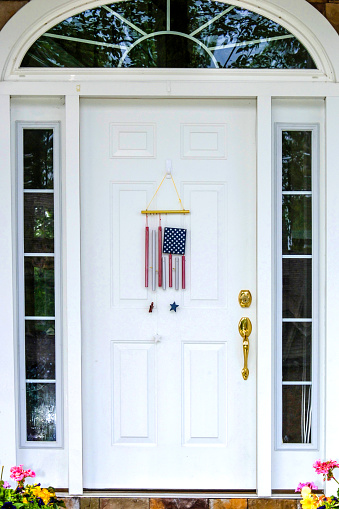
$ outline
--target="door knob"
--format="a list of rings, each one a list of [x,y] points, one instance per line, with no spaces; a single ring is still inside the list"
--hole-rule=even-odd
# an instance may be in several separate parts
[[[247,380],[249,375],[248,363],[249,345],[249,337],[252,331],[252,325],[250,319],[247,317],[242,317],[239,322],[238,327],[239,333],[243,340],[244,366],[242,370],[242,375],[244,380]]]

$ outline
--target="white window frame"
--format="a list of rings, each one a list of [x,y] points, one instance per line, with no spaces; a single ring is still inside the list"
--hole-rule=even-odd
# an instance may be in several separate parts
[[[275,450],[293,451],[298,450],[317,450],[319,446],[319,212],[319,180],[320,158],[319,152],[320,136],[320,127],[318,123],[307,124],[303,123],[275,123],[275,170],[276,208],[276,247],[275,251],[276,265],[276,339],[275,346],[276,351],[275,418]],[[312,171],[311,176],[312,188],[310,192],[300,193],[312,196],[312,255],[295,255],[294,258],[312,258],[312,319],[282,319],[282,261],[284,257],[282,253],[282,137],[282,131],[312,131]],[[311,372],[311,383],[304,384],[311,386],[311,405],[312,410],[311,431],[311,443],[282,443],[282,385],[293,385],[302,386],[302,382],[282,382],[282,327],[283,321],[302,322],[312,321],[312,349]]]
[[[17,121],[16,126],[16,139],[17,195],[17,229],[18,233],[17,254],[18,278],[18,292],[17,296],[18,310],[19,393],[19,442],[21,448],[63,448],[62,364],[62,316],[61,297],[62,293],[61,282],[61,187],[60,176],[61,172],[60,161],[60,122],[31,122]],[[27,441],[26,399],[25,339],[25,309],[24,264],[24,195],[23,134],[25,129],[53,129],[53,190],[36,190],[40,192],[52,192],[54,196],[54,270],[55,292],[55,317],[32,317],[32,319],[55,320],[55,380],[36,379],[36,383],[55,383],[56,393],[56,441]],[[45,253],[36,253],[37,256],[45,256]],[[35,253],[28,253],[34,256]]]

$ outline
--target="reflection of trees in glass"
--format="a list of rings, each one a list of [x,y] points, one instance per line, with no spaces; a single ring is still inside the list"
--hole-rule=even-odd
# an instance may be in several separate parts
[[[53,189],[53,129],[24,129],[24,189]]]
[[[282,205],[282,246],[283,254],[312,254],[312,198],[309,196],[298,196],[284,195]]]
[[[302,69],[309,68],[314,69],[315,65],[306,50],[296,38],[286,39],[274,41],[270,41],[245,47],[240,50],[235,52],[230,61],[229,67],[236,68],[274,68],[281,69],[298,68]]]
[[[27,441],[56,441],[56,410],[55,387],[55,383],[42,384],[44,383],[26,383],[26,406],[27,428]]]
[[[39,320],[26,320],[25,325],[25,353],[26,375],[26,379],[55,379],[55,324],[54,320],[43,321]]]
[[[282,191],[292,191],[311,190],[312,144],[312,131],[282,131]]]
[[[53,253],[54,249],[54,195],[45,193],[24,193],[24,248],[26,253],[40,253],[44,252],[49,253]]]
[[[312,346],[312,322],[298,322],[292,323],[288,322],[283,324],[282,337],[282,358],[283,380],[286,381],[311,381],[311,368]]]
[[[311,443],[311,386],[293,386],[285,385],[283,388],[283,411],[282,434],[284,443]]]
[[[25,257],[25,316],[54,316],[55,311],[54,284],[54,257]]]
[[[167,34],[148,39],[139,44],[134,48],[129,53],[122,63],[122,67],[146,67],[150,68],[154,67],[171,68],[202,68],[215,67],[207,53],[200,47],[197,49],[195,43],[188,39],[177,35]]]
[[[69,18],[52,28],[32,45],[23,60],[22,67],[114,67],[207,68],[216,66],[208,51],[200,46],[197,39],[213,52],[220,68],[315,68],[315,64],[301,43],[284,28],[271,20],[250,11],[212,0],[170,0],[170,15],[167,20],[167,0],[135,0],[120,2],[90,9]],[[159,33],[164,31],[188,35],[191,40],[179,35],[167,35]],[[281,40],[269,40],[277,37],[289,37]],[[130,54],[124,54],[135,44]],[[228,48],[221,48],[230,44],[234,46]],[[245,41],[245,45],[235,46]]]
[[[308,318],[312,318],[312,259],[296,258],[285,258],[283,261],[283,299],[282,308],[283,318],[299,318],[303,319]]]

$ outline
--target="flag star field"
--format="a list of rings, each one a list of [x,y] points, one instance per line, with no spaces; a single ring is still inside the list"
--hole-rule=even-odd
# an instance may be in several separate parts
[[[164,230],[163,253],[169,253],[173,254],[184,255],[185,253],[186,234],[187,230],[180,228],[173,228],[165,227]]]

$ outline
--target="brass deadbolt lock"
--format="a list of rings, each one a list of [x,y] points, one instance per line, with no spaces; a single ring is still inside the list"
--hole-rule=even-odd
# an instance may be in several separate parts
[[[244,308],[248,307],[251,305],[252,301],[252,296],[250,291],[248,290],[241,290],[238,296],[238,300],[241,307]]]

